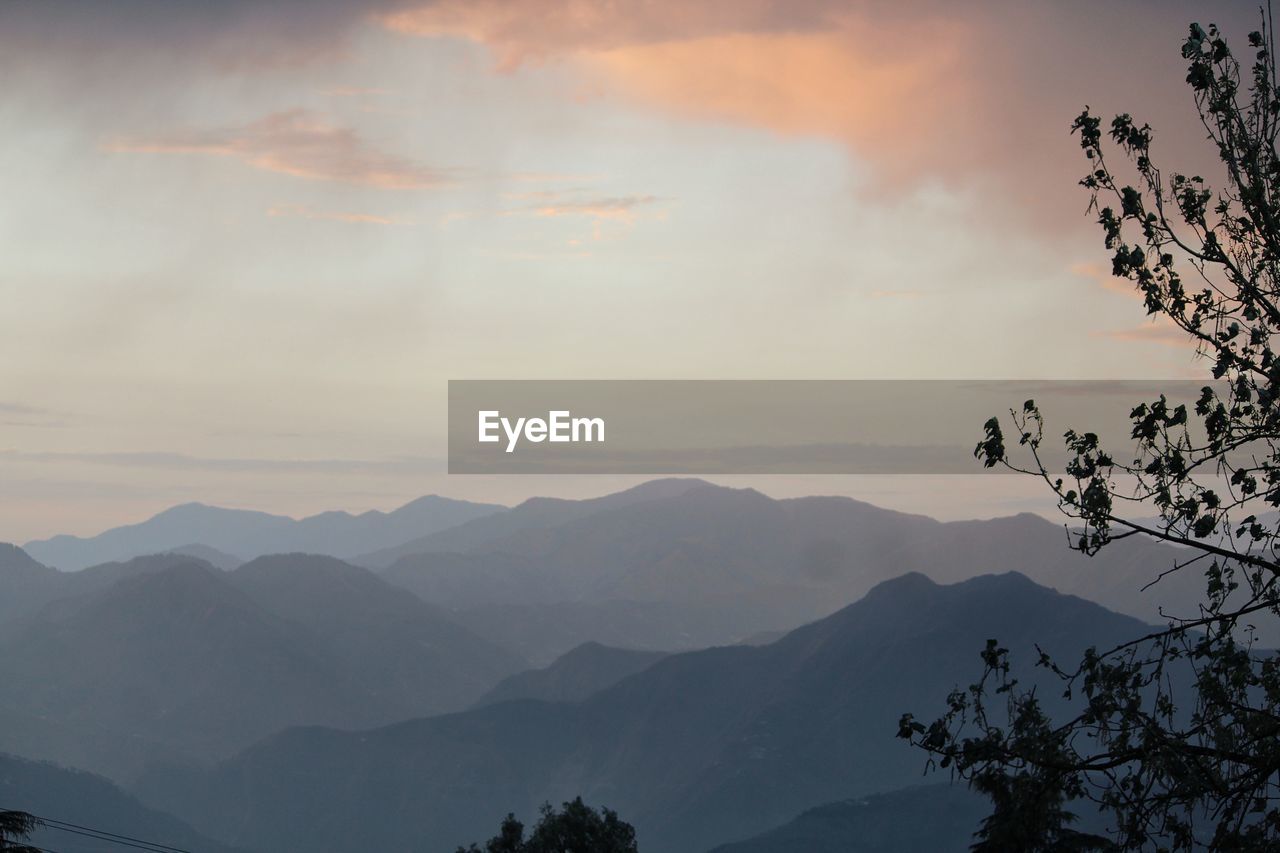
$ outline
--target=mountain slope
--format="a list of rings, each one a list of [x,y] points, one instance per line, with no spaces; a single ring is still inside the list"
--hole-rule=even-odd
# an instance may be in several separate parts
[[[550,604],[574,599],[576,593],[567,587],[540,562],[514,554],[497,553],[475,554],[448,552],[432,552],[405,556],[378,573],[383,579],[411,592],[423,600],[448,608],[467,608],[484,607],[495,603]]]
[[[105,779],[80,771],[66,769],[48,763],[23,760],[13,756],[0,754],[0,808],[26,812],[66,824],[71,824],[183,849],[192,853],[234,853],[231,848],[208,839],[176,819],[145,807]],[[50,825],[35,831],[28,843],[60,853],[96,853],[125,849],[119,845],[92,840],[75,832],[57,829]]]
[[[1109,643],[1132,636],[1146,626],[1079,599],[1060,595],[1013,574],[981,577],[944,588],[916,573],[882,584],[856,604],[765,647],[727,647],[670,656],[579,703],[515,701],[359,733],[295,728],[257,745],[209,773],[157,773],[143,783],[147,799],[208,831],[236,827],[224,840],[282,850],[432,847],[440,850],[484,835],[506,812],[531,813],[544,801],[557,802],[579,794],[592,803],[607,804],[636,825],[646,849],[692,853],[781,824],[813,803],[856,797],[916,783],[922,768],[921,756],[894,738],[898,716],[907,709],[926,714],[938,709],[955,683],[980,669],[979,653],[988,637],[997,636],[1027,663],[1034,662],[1036,641],[1055,654],[1075,655],[1085,643]],[[307,779],[305,795],[290,780]],[[1038,677],[1027,667],[1024,682]]]
[[[968,853],[974,831],[991,810],[990,802],[963,786],[944,784],[905,789],[858,799],[826,804],[807,810],[788,823],[749,839],[716,847],[712,853],[873,853]]]
[[[205,565],[189,561],[157,572],[122,579],[99,592],[56,601],[34,617],[13,623],[0,637],[0,702],[13,713],[57,722],[73,731],[96,732],[99,739],[132,743],[138,762],[128,767],[105,767],[87,763],[98,756],[65,754],[65,744],[36,745],[8,740],[8,732],[0,732],[0,749],[68,763],[72,760],[116,778],[125,778],[148,757],[205,756],[232,749],[297,721],[335,721],[351,712],[350,702],[331,686],[338,672],[289,624],[271,615]]]
[[[525,662],[459,627],[440,612],[364,571],[331,558],[297,555],[263,558],[228,574],[191,558],[163,555],[64,575],[82,591],[53,601],[37,613],[0,627],[0,722],[0,749],[84,767],[124,780],[152,760],[215,759],[292,724],[366,726],[464,707],[504,676],[525,668]]]
[[[326,512],[299,520],[260,512],[213,507],[193,502],[168,509],[141,523],[115,528],[89,538],[62,535],[25,544],[25,550],[38,560],[69,572],[99,563],[189,547],[194,543],[248,559],[265,554],[301,551],[347,557],[391,546],[503,510],[501,506],[457,501],[434,495],[417,499],[391,512],[371,511],[357,515],[344,512]]]
[[[533,699],[553,702],[580,701],[652,665],[670,654],[665,652],[612,648],[596,643],[587,643],[573,649],[545,668],[518,673],[505,679],[481,697],[472,707],[476,707],[521,699]]]
[[[463,708],[506,675],[524,670],[526,661],[457,624],[445,611],[427,604],[362,569],[333,558],[294,554],[260,557],[229,574],[230,582],[272,613],[306,629],[323,645],[326,657],[338,664],[345,680],[343,686],[354,695],[365,695],[371,707],[382,707],[376,715],[386,720]]]
[[[0,543],[0,624],[32,608],[43,605],[58,595],[60,588],[60,578],[58,572],[39,563],[19,547],[6,543]]]

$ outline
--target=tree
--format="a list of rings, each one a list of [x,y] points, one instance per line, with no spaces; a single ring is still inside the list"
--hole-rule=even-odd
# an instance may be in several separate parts
[[[474,844],[467,848],[459,847],[457,853],[637,853],[634,827],[620,819],[614,811],[604,807],[598,811],[587,806],[580,797],[565,803],[558,813],[548,804],[542,805],[540,820],[529,837],[525,838],[523,825],[510,813],[503,822],[498,835],[492,838],[481,849]]]
[[[36,818],[24,812],[16,811],[0,811],[0,850],[9,853],[41,853],[40,849],[19,842],[29,836],[40,824]]]
[[[1135,535],[1184,546],[1186,555],[1168,571],[1203,571],[1205,586],[1199,612],[1182,614],[1148,635],[1109,649],[1090,648],[1078,664],[1062,665],[1042,652],[1036,663],[1074,709],[1067,719],[1052,721],[1035,688],[1017,684],[1008,650],[993,640],[982,653],[983,671],[977,683],[951,693],[944,713],[928,725],[904,714],[898,733],[993,799],[994,808],[979,832],[974,850],[1141,849],[1280,850],[1280,654],[1255,647],[1256,625],[1280,617],[1280,522],[1272,512],[1280,505],[1280,358],[1272,347],[1280,322],[1280,110],[1271,10],[1247,40],[1252,57],[1245,72],[1216,27],[1192,24],[1182,50],[1199,119],[1224,169],[1218,190],[1199,176],[1160,172],[1152,158],[1153,130],[1125,113],[1107,126],[1086,108],[1072,125],[1090,165],[1081,184],[1089,191],[1115,275],[1131,280],[1142,295],[1148,313],[1176,325],[1208,365],[1212,378],[1190,410],[1161,396],[1131,409],[1133,452],[1107,449],[1093,432],[1065,431],[1068,460],[1063,477],[1044,463],[1045,421],[1033,400],[988,423],[975,453],[987,467],[1002,465],[1040,479],[1055,493],[1077,549],[1091,556],[1114,541]],[[1072,831],[1069,804],[1093,801],[1109,823],[1108,838]],[[1017,437],[1006,446],[1006,423]],[[1155,511],[1158,523],[1139,520]]]

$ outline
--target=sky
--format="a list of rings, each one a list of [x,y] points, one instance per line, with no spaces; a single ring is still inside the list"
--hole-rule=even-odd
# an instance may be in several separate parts
[[[848,0],[513,0],[216,2],[0,0],[0,343],[0,541],[99,531],[189,500],[299,515],[326,509],[389,509],[425,493],[512,503],[534,494],[590,496],[635,482],[626,478],[445,476],[445,392],[448,379],[1185,378],[1206,372],[1176,335],[1149,320],[1125,283],[1114,280],[1078,181],[1085,164],[1067,129],[1085,103],[1104,115],[1126,110],[1156,128],[1156,157],[1213,176],[1178,52],[1189,21],[1218,22],[1239,46],[1257,22],[1252,3]],[[718,478],[775,494],[841,493],[945,518],[1048,508],[1037,487],[1010,478]]]

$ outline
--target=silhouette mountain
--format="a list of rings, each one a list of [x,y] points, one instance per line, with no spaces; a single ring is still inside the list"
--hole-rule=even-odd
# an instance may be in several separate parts
[[[521,659],[468,632],[442,613],[360,569],[330,558],[301,555],[262,558],[229,573],[181,555],[160,555],[61,575],[64,593],[34,613],[0,627],[0,749],[97,771],[126,781],[147,762],[218,758],[291,724],[366,726],[468,706],[499,679],[528,666]]]
[[[521,699],[534,699],[546,701],[580,701],[646,668],[669,655],[665,652],[613,648],[596,643],[586,643],[566,653],[547,667],[515,674],[505,679],[481,697],[472,707],[476,707]]]
[[[864,796],[919,782],[922,757],[894,737],[901,711],[932,711],[965,673],[980,669],[979,653],[989,636],[999,637],[1028,667],[1017,673],[1026,684],[1045,676],[1033,668],[1036,642],[1055,655],[1076,656],[1085,645],[1118,642],[1146,629],[1142,623],[1080,599],[1056,593],[1013,573],[942,586],[916,572],[878,585],[860,601],[764,647],[725,647],[669,656],[580,702],[511,701],[367,731],[295,728],[269,738],[209,771],[156,771],[140,783],[146,799],[224,840],[280,851],[447,848],[484,835],[506,812],[531,813],[544,801],[557,802],[581,794],[587,801],[606,803],[633,823],[647,849],[692,853],[776,827],[812,804]]]
[[[505,509],[500,506],[455,500],[427,495],[390,512],[371,511],[356,515],[344,512],[326,512],[298,520],[261,512],[222,508],[190,503],[168,509],[139,524],[118,527],[89,538],[64,535],[27,543],[24,549],[41,562],[70,572],[107,561],[124,560],[141,555],[185,548],[196,544],[247,559],[270,553],[304,552],[349,557],[400,543]]]
[[[76,824],[70,831],[49,825],[36,831],[28,841],[36,846],[61,853],[97,853],[126,849],[123,845],[91,839],[74,831],[79,826],[182,849],[191,853],[238,853],[231,848],[204,837],[182,822],[146,807],[105,779],[85,772],[67,769],[45,762],[35,762],[0,753],[0,808],[23,811],[66,824]]]

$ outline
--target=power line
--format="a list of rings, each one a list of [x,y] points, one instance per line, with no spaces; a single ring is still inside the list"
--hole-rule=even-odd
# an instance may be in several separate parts
[[[28,813],[47,828],[96,839],[121,846],[157,853],[190,853],[190,851],[168,845],[97,829],[90,827]],[[57,852],[40,848],[47,853]]]
[[[62,829],[66,831],[81,830],[103,836],[107,839],[111,839],[138,844],[160,851],[166,851],[170,853],[188,853],[190,851],[157,842],[153,842],[83,826],[73,823],[35,816],[51,828]]]
[[[178,848],[159,846],[152,846],[150,842],[134,843],[130,840],[124,840],[125,837],[115,836],[109,833],[100,834],[94,830],[84,831],[63,826],[50,822],[45,822],[45,828],[61,831],[102,841],[122,846],[155,853],[176,853]]]

